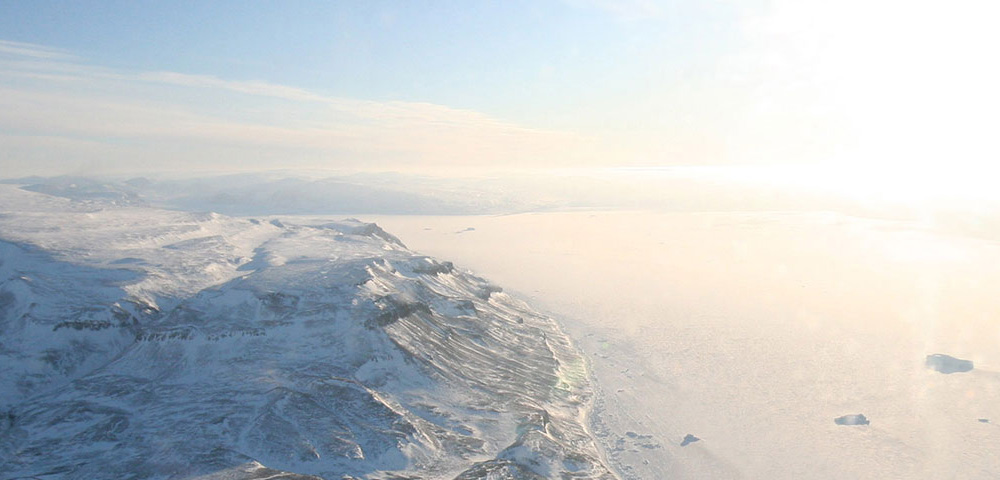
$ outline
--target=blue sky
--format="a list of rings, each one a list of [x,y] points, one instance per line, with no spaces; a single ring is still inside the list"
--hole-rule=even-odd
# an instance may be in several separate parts
[[[565,99],[605,93],[607,87],[642,88],[647,76],[674,74],[706,54],[718,50],[733,30],[725,21],[726,9],[675,8],[669,12],[637,6],[618,12],[585,3],[530,1],[480,2],[121,2],[9,2],[0,21],[6,39],[64,49],[99,65],[132,70],[164,70],[298,86],[334,95],[380,100],[415,100],[503,112],[513,103],[529,106],[524,100]]]
[[[832,6],[818,0],[788,1],[540,0],[536,1],[388,2],[14,2],[0,2],[0,161],[6,172],[36,173],[90,170],[321,168],[345,169],[511,168],[638,165],[645,166],[826,162],[887,157],[905,138],[939,136],[945,140],[906,149],[906,155],[930,151],[942,156],[958,140],[982,150],[986,126],[956,129],[954,119],[973,118],[984,126],[982,108],[953,106],[974,100],[993,108],[998,102],[989,85],[998,76],[987,60],[993,27],[978,19],[991,10],[988,2],[965,1],[944,11],[930,3],[846,1]],[[913,96],[919,94],[927,122],[914,122]],[[959,102],[947,100],[961,80],[966,91]]]

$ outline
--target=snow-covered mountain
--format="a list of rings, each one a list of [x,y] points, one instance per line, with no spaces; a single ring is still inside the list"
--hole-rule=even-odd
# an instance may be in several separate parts
[[[98,198],[79,201],[0,185],[0,448],[0,478],[172,479],[191,478],[470,478],[525,479],[548,478],[612,479],[586,426],[592,395],[585,364],[556,323],[482,279],[412,251],[378,226],[350,220],[317,225],[161,210]]]

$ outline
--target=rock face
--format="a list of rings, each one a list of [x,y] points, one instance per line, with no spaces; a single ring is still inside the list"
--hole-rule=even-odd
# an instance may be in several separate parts
[[[129,207],[87,204],[0,187],[0,287],[0,470],[6,478],[33,477],[167,479],[340,478],[545,478],[612,479],[582,421],[592,400],[585,364],[555,323],[475,276],[410,251],[382,229],[352,221],[309,226]]]
[[[933,354],[927,356],[925,364],[929,368],[944,374],[948,374],[966,372],[973,370],[974,366],[973,362],[969,360],[960,359],[944,354]]]
[[[862,414],[852,414],[835,418],[834,420],[837,425],[845,425],[849,426],[858,425],[869,425],[870,421]]]

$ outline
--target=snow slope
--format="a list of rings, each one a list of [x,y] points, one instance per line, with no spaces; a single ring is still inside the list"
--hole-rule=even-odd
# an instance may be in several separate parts
[[[584,362],[554,322],[480,278],[411,251],[377,226],[350,220],[311,225],[159,210],[91,197],[84,201],[48,196],[0,184],[0,402],[0,478],[216,478],[549,478],[612,479],[586,426],[592,395]]]

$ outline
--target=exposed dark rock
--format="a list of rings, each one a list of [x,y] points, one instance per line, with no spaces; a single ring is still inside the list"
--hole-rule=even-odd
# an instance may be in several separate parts
[[[362,222],[356,219],[347,219],[342,221],[316,226],[320,228],[328,228],[349,235],[354,235],[368,237],[378,239],[397,246],[405,248],[405,245],[396,237],[387,232],[375,223],[368,223]]]
[[[503,291],[502,287],[497,286],[489,284],[485,284],[482,288],[477,294],[480,299],[487,300],[490,298],[493,293],[500,293]]]
[[[435,262],[423,264],[424,265],[419,264],[413,268],[414,273],[427,274],[446,274],[454,272],[454,266],[452,262],[448,261],[442,262]]]
[[[834,420],[837,425],[846,425],[850,426],[857,425],[867,425],[871,422],[862,414],[851,414],[838,417]]]
[[[385,326],[393,323],[401,319],[417,313],[431,314],[429,306],[423,303],[402,300],[392,296],[387,296],[381,298],[376,302],[381,311],[375,317],[369,321],[369,326]]]
[[[969,360],[960,359],[944,354],[933,354],[926,357],[926,366],[929,368],[944,374],[967,372],[973,370],[974,366],[973,362]]]

